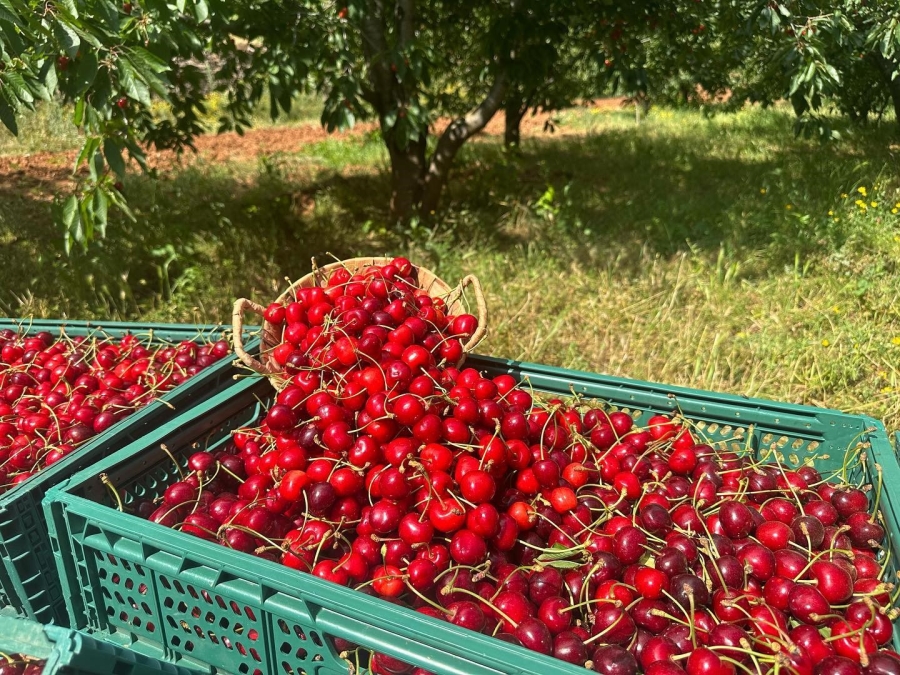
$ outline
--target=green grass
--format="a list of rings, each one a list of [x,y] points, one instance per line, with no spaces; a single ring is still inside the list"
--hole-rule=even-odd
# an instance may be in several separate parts
[[[250,163],[194,164],[154,181],[135,176],[125,186],[139,222],[111,224],[110,237],[86,253],[65,257],[44,196],[9,185],[0,188],[0,308],[11,315],[130,318],[202,321],[226,321],[234,298],[246,295],[263,302],[310,268],[310,256],[405,253],[452,281],[471,271],[482,279],[491,309],[490,336],[480,349],[486,353],[663,382],[840,408],[884,418],[891,428],[900,428],[900,313],[896,290],[900,285],[900,214],[891,213],[900,196],[900,174],[892,126],[856,130],[841,143],[826,146],[792,137],[792,118],[781,110],[754,110],[706,119],[696,113],[655,109],[639,127],[629,111],[566,111],[560,133],[526,139],[520,156],[507,155],[493,138],[463,149],[437,229],[385,227],[388,189],[385,152],[374,137],[332,138],[297,154],[280,154]]]

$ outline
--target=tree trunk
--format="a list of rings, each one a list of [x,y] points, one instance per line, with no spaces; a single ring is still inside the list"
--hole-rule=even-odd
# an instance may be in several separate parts
[[[420,212],[424,218],[429,218],[437,211],[442,193],[448,179],[452,164],[458,151],[467,140],[484,128],[500,108],[507,90],[508,81],[505,73],[501,73],[497,77],[489,93],[477,108],[466,115],[453,121],[440,137],[428,167],[425,177],[422,202]]]
[[[528,108],[527,103],[517,96],[508,96],[505,106],[505,120],[504,143],[506,148],[510,149],[519,147],[520,143],[520,124]]]
[[[404,148],[392,141],[386,139],[391,163],[391,198],[390,209],[392,222],[404,222],[409,220],[415,213],[422,200],[426,170],[426,150],[427,140],[426,135],[422,133],[417,141],[412,141]]]

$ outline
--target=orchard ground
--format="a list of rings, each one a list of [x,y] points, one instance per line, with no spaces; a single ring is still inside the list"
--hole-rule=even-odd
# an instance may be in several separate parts
[[[201,137],[197,157],[154,156],[160,178],[131,177],[124,187],[138,221],[114,220],[105,241],[67,258],[50,214],[53,193],[66,189],[78,139],[60,109],[45,109],[26,122],[22,140],[0,137],[0,311],[5,315],[208,322],[228,321],[234,298],[246,295],[264,303],[310,268],[310,257],[404,254],[453,281],[470,272],[480,277],[491,308],[490,335],[480,348],[484,353],[661,382],[833,407],[883,418],[890,429],[900,428],[900,161],[893,121],[845,132],[843,142],[829,145],[793,138],[788,111],[755,109],[707,118],[696,112],[656,109],[637,126],[633,112],[614,104],[568,110],[556,116],[555,133],[545,131],[546,117],[525,120],[521,153],[504,152],[500,121],[461,154],[436,227],[387,228],[387,156],[372,126],[330,137],[315,124],[316,106],[309,104],[280,126],[267,125],[244,136]]]

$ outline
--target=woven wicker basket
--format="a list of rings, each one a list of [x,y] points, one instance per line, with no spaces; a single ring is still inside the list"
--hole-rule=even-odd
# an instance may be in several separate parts
[[[471,352],[486,334],[488,317],[486,304],[480,283],[474,275],[466,276],[454,289],[425,267],[413,266],[418,288],[432,296],[443,298],[447,305],[448,314],[455,315],[467,313],[462,301],[463,291],[470,286],[477,308],[478,327],[474,334],[463,345],[463,355]],[[267,321],[263,320],[260,360],[245,351],[242,341],[244,315],[247,310],[263,317],[266,308],[248,299],[241,298],[234,304],[233,319],[235,353],[244,364],[261,375],[277,375],[283,373],[282,368],[273,358],[272,351],[282,340],[281,330]],[[353,273],[372,266],[382,266],[391,262],[392,258],[374,257],[349,259],[329,264],[319,268],[313,259],[313,271],[295,282],[277,298],[275,302],[282,302],[294,296],[295,289],[324,285],[332,272],[339,268],[344,268]]]

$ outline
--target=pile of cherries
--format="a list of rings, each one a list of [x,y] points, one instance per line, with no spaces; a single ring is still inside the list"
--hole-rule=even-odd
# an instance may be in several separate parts
[[[106,430],[131,413],[230,354],[230,344],[223,340],[208,345],[189,341],[173,344],[128,335],[117,339],[102,335],[70,337],[63,333],[56,337],[45,331],[30,333],[3,329],[0,333],[0,495],[70,454],[80,445]]]
[[[900,656],[887,649],[893,634],[892,585],[885,582],[884,530],[863,487],[827,481],[811,466],[792,469],[706,443],[688,420],[655,415],[638,428],[632,415],[559,398],[542,398],[508,374],[489,378],[470,368],[458,369],[444,345],[466,338],[475,328],[472,317],[447,318],[439,301],[411,289],[405,260],[360,275],[334,274],[325,288],[303,292],[285,309],[284,333],[305,333],[287,340],[284,385],[256,428],[238,428],[223,447],[190,455],[187,473],[154,503],[137,503],[138,513],[159,523],[413,609],[420,613],[609,675],[722,675],[787,672],[803,675],[900,675]],[[366,660],[371,673],[425,675],[426,670],[377,652]],[[335,648],[349,659],[357,646],[335,638]]]
[[[42,675],[47,661],[34,659],[26,656],[16,654],[10,655],[0,653],[0,675]]]

